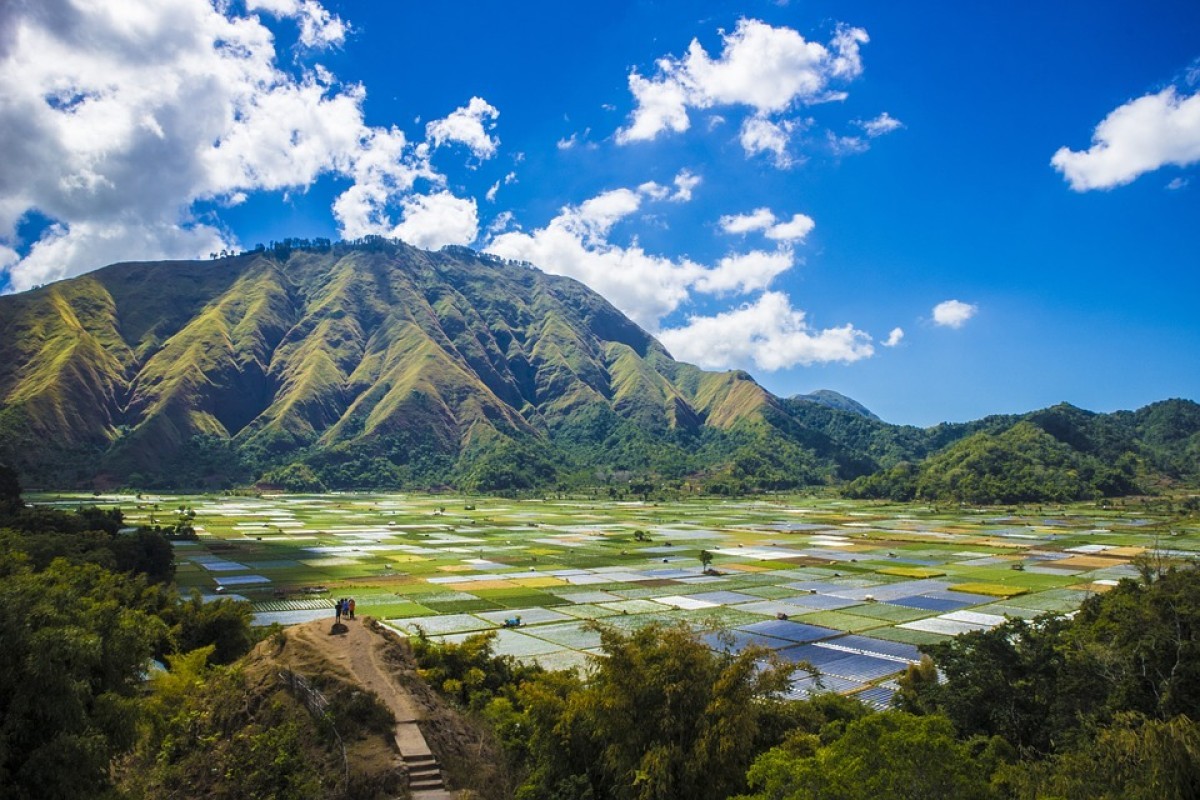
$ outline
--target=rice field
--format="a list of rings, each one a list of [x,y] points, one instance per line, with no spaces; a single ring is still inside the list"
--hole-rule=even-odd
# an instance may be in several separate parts
[[[762,645],[791,661],[815,665],[820,676],[799,673],[792,690],[798,695],[823,689],[856,694],[877,705],[887,704],[898,672],[919,656],[916,646],[999,624],[1006,618],[1070,612],[1086,598],[1138,573],[1130,560],[1148,550],[1186,560],[1200,552],[1200,527],[1164,516],[1085,505],[1012,511],[931,508],[802,497],[747,501],[613,502],[570,500],[522,501],[437,495],[107,496],[48,494],[28,498],[39,504],[120,506],[130,526],[192,521],[199,540],[176,543],[177,581],[183,591],[250,600],[257,625],[290,624],[332,616],[335,598],[355,597],[358,616],[373,616],[399,632],[457,641],[479,632],[496,631],[495,651],[555,669],[582,666],[599,651],[600,638],[591,621],[628,630],[653,622],[688,624],[717,650]],[[704,573],[699,551],[712,553],[711,571]],[[504,626],[519,616],[520,627]]]

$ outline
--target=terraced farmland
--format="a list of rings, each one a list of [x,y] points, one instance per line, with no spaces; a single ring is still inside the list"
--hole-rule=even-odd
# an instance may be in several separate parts
[[[1007,513],[993,509],[939,514],[930,508],[806,498],[738,502],[700,501],[647,503],[524,501],[417,495],[162,496],[156,497],[41,495],[30,500],[73,507],[83,502],[121,506],[129,524],[169,524],[190,517],[200,539],[177,543],[177,580],[183,590],[251,600],[258,624],[291,624],[333,615],[334,598],[355,597],[358,615],[372,615],[401,632],[457,640],[481,631],[496,631],[496,651],[554,668],[581,666],[599,649],[599,635],[589,621],[631,629],[652,622],[682,622],[696,629],[714,648],[768,647],[787,659],[815,664],[821,678],[798,676],[795,693],[821,688],[859,693],[868,702],[886,704],[897,673],[918,657],[916,645],[999,624],[1006,617],[1074,610],[1085,598],[1137,573],[1130,560],[1147,551],[1187,559],[1200,550],[1200,528],[1165,517],[1086,506]],[[700,550],[714,556],[710,575],[701,568]],[[505,627],[505,621],[520,616],[521,627]]]

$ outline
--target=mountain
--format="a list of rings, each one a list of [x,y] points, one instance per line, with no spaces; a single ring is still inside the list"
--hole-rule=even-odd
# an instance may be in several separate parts
[[[229,487],[257,481],[295,490],[455,486],[482,491],[608,484],[611,491],[647,493],[661,483],[732,493],[846,482],[861,496],[1087,496],[1200,477],[1200,405],[1175,399],[1132,412],[1095,414],[1067,406],[923,429],[884,423],[860,404],[828,389],[787,399],[774,396],[743,371],[709,372],[674,360],[661,344],[594,292],[574,281],[458,247],[429,252],[374,237],[357,243],[289,242],[218,260],[119,264],[18,295],[0,297],[0,461],[16,468],[27,486]],[[1038,472],[1040,463],[1065,473],[1057,477]]]
[[[1078,500],[1123,495],[1146,490],[1161,482],[1183,481],[1193,484],[1200,480],[1200,406],[1192,401],[1176,399],[1152,404],[1136,412],[1094,413],[1064,403],[1020,416],[994,417],[952,428],[956,439],[937,450],[916,449],[920,459],[901,460],[875,474],[854,480],[845,490],[850,497],[989,503]],[[939,426],[925,431],[930,436],[946,435],[952,426]]]
[[[826,389],[821,389],[810,393],[793,396],[792,400],[812,402],[826,407],[854,413],[872,420],[881,421],[876,415],[860,403],[835,391]]]
[[[0,459],[14,464],[32,484],[130,483],[141,486],[227,483],[274,475],[339,487],[467,481],[479,488],[544,483],[573,470],[690,472],[775,429],[767,417],[784,415],[778,400],[742,371],[712,373],[674,361],[660,344],[598,295],[572,280],[458,248],[431,253],[382,239],[354,244],[283,245],[219,260],[120,264],[0,301]]]

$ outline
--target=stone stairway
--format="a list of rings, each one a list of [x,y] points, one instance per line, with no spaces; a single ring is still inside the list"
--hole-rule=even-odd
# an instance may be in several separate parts
[[[404,754],[403,759],[409,779],[410,790],[413,798],[422,798],[451,797],[446,791],[438,763],[432,754],[416,755]]]

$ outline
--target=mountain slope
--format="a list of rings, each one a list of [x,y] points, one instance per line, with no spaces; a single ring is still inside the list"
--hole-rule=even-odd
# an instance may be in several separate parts
[[[0,297],[0,463],[12,464],[32,486],[127,485],[149,488],[229,486],[260,480],[293,489],[426,487],[451,483],[470,489],[525,489],[557,484],[685,482],[731,493],[857,480],[849,489],[860,496],[976,499],[1096,496],[1177,480],[1200,480],[1200,405],[1184,400],[1163,401],[1135,412],[1095,414],[1064,404],[1034,412],[924,428],[886,424],[851,398],[826,390],[784,399],[773,396],[742,371],[708,372],[674,360],[657,341],[583,284],[456,247],[431,253],[379,238],[353,243],[285,244],[215,261],[121,264],[16,296]]]
[[[662,346],[600,297],[574,281],[454,248],[434,254],[379,239],[353,245],[274,248],[218,261],[118,265],[18,296],[0,298],[0,459],[12,462],[35,484],[74,484],[94,478],[167,485],[239,481],[292,464],[308,462],[336,486],[439,482],[453,478],[459,461],[518,443],[534,444],[557,470],[644,467],[617,446],[584,435],[582,448],[559,453],[554,439],[576,436],[600,419],[643,454],[657,444],[763,422],[763,411],[779,402],[743,372],[709,373],[675,362]]]

